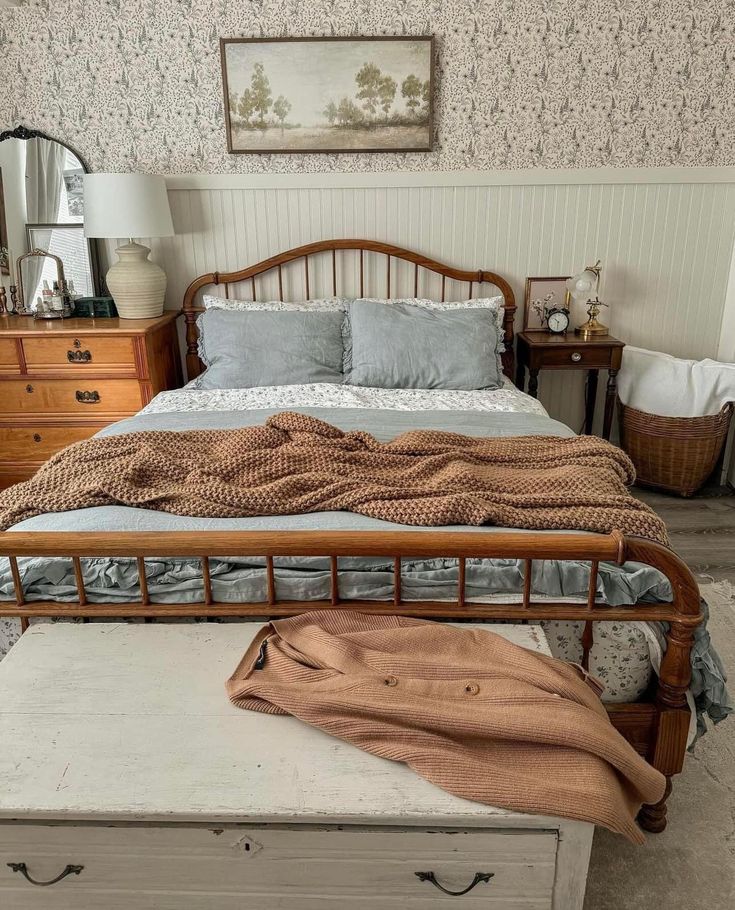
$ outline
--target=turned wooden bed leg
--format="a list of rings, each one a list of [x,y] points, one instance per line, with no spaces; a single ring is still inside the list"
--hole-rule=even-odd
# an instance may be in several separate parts
[[[695,622],[672,622],[667,636],[667,649],[661,664],[656,703],[659,710],[656,734],[649,758],[650,763],[667,778],[665,793],[659,802],[641,807],[638,819],[639,823],[644,830],[654,833],[663,832],[667,823],[667,802],[672,790],[672,776],[682,770],[686,749],[690,720],[687,690],[691,676],[691,649],[693,644]]]
[[[649,805],[643,805],[638,816],[638,821],[641,827],[646,831],[652,833],[660,833],[666,828],[667,822],[667,801],[672,791],[672,778],[668,775],[664,796],[659,802]]]

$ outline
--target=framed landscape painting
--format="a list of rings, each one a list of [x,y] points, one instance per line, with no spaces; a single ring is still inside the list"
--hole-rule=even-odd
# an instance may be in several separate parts
[[[303,153],[429,151],[432,147],[433,86],[433,37],[412,37],[229,39],[220,40],[228,146],[229,153]]]

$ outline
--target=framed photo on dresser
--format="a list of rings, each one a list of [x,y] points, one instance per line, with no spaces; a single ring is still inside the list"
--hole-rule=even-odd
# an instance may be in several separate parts
[[[546,327],[543,320],[544,308],[564,307],[569,308],[570,294],[566,287],[566,282],[570,276],[549,276],[545,277],[526,277],[524,300],[523,325],[523,331],[543,331]]]
[[[382,36],[378,37],[224,38],[220,40],[228,150],[231,154],[431,151],[432,143],[434,62],[433,36]]]

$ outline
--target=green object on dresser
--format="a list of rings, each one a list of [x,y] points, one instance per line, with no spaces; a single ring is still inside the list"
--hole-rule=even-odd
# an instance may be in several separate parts
[[[104,317],[115,317],[118,315],[114,301],[112,297],[81,297],[74,300],[74,315],[81,318]]]

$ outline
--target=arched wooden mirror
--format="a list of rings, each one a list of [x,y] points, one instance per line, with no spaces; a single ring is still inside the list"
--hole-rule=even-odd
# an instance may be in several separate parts
[[[32,249],[42,249],[52,255],[46,259],[38,258],[26,267],[23,277],[23,289],[26,307],[31,310],[41,292],[44,280],[51,284],[57,277],[55,257],[61,260],[67,281],[72,283],[77,295],[92,296],[101,293],[96,242],[84,238],[84,204],[82,192],[82,175],[89,170],[80,155],[68,145],[40,131],[20,126],[0,133],[0,282],[6,287],[20,284],[16,269],[17,259]]]

